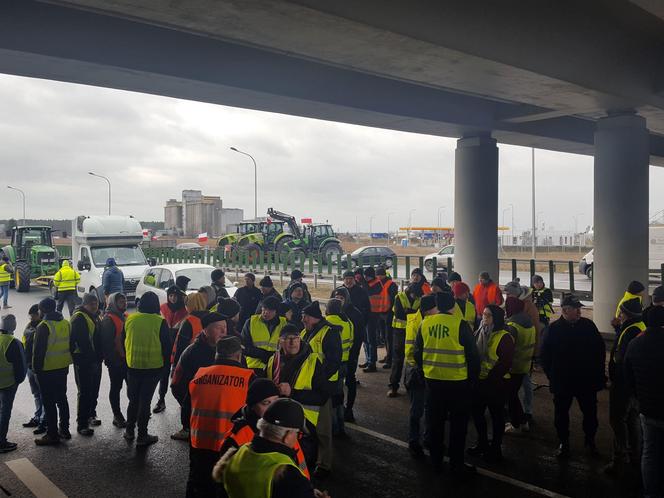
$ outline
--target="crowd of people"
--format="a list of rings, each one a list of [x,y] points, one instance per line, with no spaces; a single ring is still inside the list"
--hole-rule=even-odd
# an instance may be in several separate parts
[[[47,298],[32,306],[22,342],[12,337],[17,323],[14,315],[4,315],[0,323],[0,453],[17,449],[6,437],[15,392],[27,374],[35,403],[35,414],[23,427],[34,429],[37,445],[54,445],[71,438],[67,385],[69,366],[73,365],[78,394],[76,432],[90,438],[100,423],[96,410],[104,364],[108,372],[113,422],[127,441],[146,447],[158,441],[148,430],[151,413],[163,413],[169,387],[180,406],[180,429],[170,438],[189,442],[190,468],[186,496],[255,496],[247,491],[260,488],[273,497],[324,497],[328,494],[313,488],[312,479],[322,482],[332,471],[334,439],[346,437],[345,423],[354,422],[358,367],[368,374],[376,372],[379,364],[390,372],[387,398],[399,397],[402,384],[410,400],[408,447],[414,459],[428,458],[434,469],[442,469],[445,452],[449,458],[449,472],[457,479],[470,479],[476,470],[466,456],[491,463],[501,461],[504,435],[533,429],[533,366],[541,366],[553,395],[554,423],[559,442],[556,457],[570,458],[569,410],[575,398],[582,412],[586,452],[596,457],[597,393],[609,385],[610,422],[614,435],[612,460],[605,470],[611,476],[639,467],[646,496],[661,496],[664,429],[661,347],[664,336],[664,287],[657,287],[647,308],[647,289],[638,282],[630,283],[612,318],[616,333],[605,376],[606,345],[593,321],[581,315],[582,303],[573,294],[561,298],[561,316],[554,321],[553,294],[536,274],[528,287],[512,281],[502,289],[483,271],[473,289],[456,272],[438,274],[430,283],[418,267],[402,290],[383,267],[345,271],[342,286],[335,288],[324,305],[313,299],[298,269],[281,295],[268,275],[259,281],[249,272],[233,298],[228,297],[223,269],[213,270],[210,285],[191,291],[186,278],[179,278],[167,291],[167,301],[161,304],[154,292],[142,295],[136,312],[127,314],[127,300],[110,274],[109,289],[102,295],[86,293],[67,321],[61,312],[66,301]],[[478,440],[467,446],[467,426],[472,419]],[[126,385],[128,401],[126,416],[121,407],[121,390]],[[379,345],[384,344],[386,355],[379,359]],[[64,281],[76,279],[66,268]]]

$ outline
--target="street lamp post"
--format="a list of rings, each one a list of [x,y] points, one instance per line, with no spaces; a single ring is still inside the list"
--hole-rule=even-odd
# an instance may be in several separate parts
[[[104,179],[107,182],[108,186],[108,213],[110,216],[111,212],[111,183],[109,179],[106,176],[100,175],[90,171],[90,172],[87,173],[92,176]]]
[[[445,212],[444,211],[446,208],[446,206],[440,206],[439,208],[438,206],[437,217],[437,228],[440,229],[441,227],[441,211]],[[440,245],[441,239],[441,234],[439,229],[437,236],[439,245]]]
[[[535,184],[535,148],[531,148],[531,173],[532,205],[532,259],[536,259],[536,213],[535,211],[536,207]]]
[[[252,161],[254,166],[255,173],[254,178],[254,187],[255,213],[254,218],[257,219],[257,164],[253,156],[234,147],[230,147],[230,150],[244,155],[249,157]]]
[[[391,215],[396,214],[393,212],[389,212],[387,215],[387,226],[388,240],[388,244],[389,246],[390,234],[390,219]]]
[[[369,238],[371,242],[372,236],[372,232],[373,234],[372,227],[372,222],[375,217],[375,215],[371,215],[369,218]]]
[[[412,213],[416,211],[416,209],[411,209],[409,212],[408,221],[407,239],[407,243],[409,246],[410,242],[410,232],[412,224]]]
[[[25,195],[24,191],[18,188],[14,187],[8,185],[7,188],[13,190],[14,190],[20,193],[22,197],[22,206],[23,222],[23,226],[27,225],[26,224],[26,206]]]

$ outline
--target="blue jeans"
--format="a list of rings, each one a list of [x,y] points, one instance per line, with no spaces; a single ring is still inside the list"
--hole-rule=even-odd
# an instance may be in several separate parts
[[[44,426],[46,421],[45,412],[42,399],[41,392],[37,379],[36,375],[32,369],[27,369],[27,375],[32,395],[33,395],[35,407],[35,411],[33,417],[34,420],[38,422],[42,426]]]
[[[2,297],[4,306],[7,306],[10,286],[9,282],[6,283],[1,285],[0,286],[0,297]]]
[[[643,435],[643,442],[641,468],[644,490],[644,498],[660,498],[664,497],[664,420],[653,419],[640,414],[641,423]]]
[[[7,443],[7,436],[14,400],[18,385],[15,385],[8,388],[0,389],[0,444]]]

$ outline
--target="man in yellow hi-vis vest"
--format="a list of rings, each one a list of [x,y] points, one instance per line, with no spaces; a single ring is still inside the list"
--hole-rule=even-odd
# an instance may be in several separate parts
[[[475,467],[464,462],[465,441],[471,402],[472,384],[478,379],[480,368],[479,356],[470,326],[461,318],[454,315],[455,300],[451,293],[438,293],[436,297],[437,307],[441,313],[425,317],[417,334],[414,352],[415,363],[423,370],[426,384],[426,415],[427,429],[430,445],[430,458],[435,469],[441,470],[443,459],[444,421],[449,419],[450,425],[449,455],[451,471],[455,476],[462,478],[475,471]]]
[[[61,438],[66,439],[71,439],[69,428],[70,413],[67,397],[67,378],[70,364],[72,364],[72,346],[70,342],[70,325],[56,309],[56,301],[51,298],[46,298],[39,302],[39,309],[42,320],[37,327],[34,340],[32,364],[41,390],[47,423],[47,432],[42,438],[34,441],[39,446],[59,444]]]
[[[337,381],[342,358],[342,350],[340,328],[329,323],[323,318],[319,302],[315,301],[302,310],[303,316],[302,320],[305,328],[301,335],[304,341],[309,344],[313,352],[318,355],[323,367],[323,371],[326,379],[333,383]],[[329,398],[321,408],[318,421],[317,432],[319,447],[317,466],[313,475],[318,478],[323,478],[330,474],[332,463],[332,410],[331,401]]]

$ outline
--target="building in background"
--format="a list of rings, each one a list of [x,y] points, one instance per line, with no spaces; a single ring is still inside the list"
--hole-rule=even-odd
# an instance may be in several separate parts
[[[243,210],[235,208],[223,208],[222,199],[218,196],[206,196],[199,190],[182,190],[182,201],[174,199],[168,200],[164,208],[164,228],[185,237],[195,237],[201,233],[207,233],[211,237],[217,237],[227,232],[228,226],[239,223],[243,217]]]

